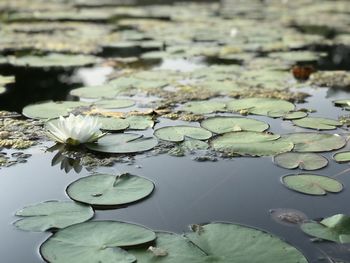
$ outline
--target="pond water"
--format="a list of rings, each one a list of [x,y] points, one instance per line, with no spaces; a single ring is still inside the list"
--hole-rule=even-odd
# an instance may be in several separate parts
[[[94,220],[118,220],[138,223],[154,230],[162,230],[180,233],[186,232],[190,224],[208,223],[216,221],[238,223],[267,231],[281,238],[301,250],[310,262],[350,262],[350,245],[344,245],[328,242],[314,242],[300,230],[299,226],[280,224],[271,218],[271,209],[288,208],[301,211],[310,219],[317,219],[341,213],[350,215],[350,192],[347,188],[350,184],[350,166],[332,161],[333,152],[322,153],[329,161],[329,165],[315,173],[340,179],[346,189],[340,193],[321,196],[310,196],[288,190],[280,181],[282,175],[304,172],[300,169],[289,170],[278,167],[272,161],[272,157],[258,157],[217,158],[213,161],[198,162],[195,158],[199,153],[189,154],[183,157],[174,157],[167,154],[152,155],[147,153],[135,155],[132,161],[115,163],[112,167],[96,167],[93,172],[117,174],[126,172],[148,178],[155,183],[155,190],[149,198],[122,208],[106,210],[96,210]],[[41,244],[49,237],[50,233],[23,232],[15,228],[12,223],[18,219],[14,214],[23,207],[47,200],[70,200],[65,192],[66,187],[74,181],[92,173],[84,167],[78,173],[73,169],[66,173],[60,163],[53,165],[53,159],[58,152],[45,151],[54,143],[46,142],[22,151],[33,155],[25,162],[0,169],[0,225],[2,242],[0,248],[1,262],[8,263],[24,262],[29,263],[43,262],[38,252]],[[113,71],[112,67],[80,68],[70,71],[27,72],[9,67],[1,67],[0,75],[16,75],[16,83],[11,84],[8,92],[0,96],[0,109],[21,112],[22,108],[31,103],[46,100],[78,100],[69,94],[69,91],[76,87],[101,84],[107,82],[107,75]],[[298,103],[296,107],[315,110],[313,117],[337,118],[348,113],[339,107],[334,107],[333,100],[349,98],[349,91],[322,87],[316,88],[306,84],[296,90],[310,94],[305,103]],[[185,59],[167,59],[161,64],[152,67],[163,70],[178,70],[189,72],[208,65],[206,60],[198,58],[190,61]],[[265,121],[270,124],[270,132],[284,134],[311,130],[294,126],[291,122],[254,115],[254,119]],[[339,64],[323,58],[314,64],[321,70],[348,70],[350,67],[345,48],[340,51],[344,58]],[[187,123],[182,121],[160,118],[154,129],[170,125]],[[348,137],[348,128],[339,128],[325,133],[337,133]],[[336,46],[325,49],[333,59]],[[9,154],[15,150],[3,149]],[[348,145],[341,150],[350,150]]]

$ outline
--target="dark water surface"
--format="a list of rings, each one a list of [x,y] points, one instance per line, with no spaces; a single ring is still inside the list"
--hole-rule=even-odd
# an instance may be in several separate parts
[[[291,171],[275,166],[270,157],[260,158],[238,158],[208,162],[199,162],[192,160],[191,156],[175,157],[164,155],[149,157],[138,155],[134,164],[117,164],[113,167],[99,167],[97,172],[116,173],[128,172],[149,178],[155,182],[156,188],[152,196],[145,200],[125,208],[103,211],[96,211],[95,219],[108,219],[128,221],[138,223],[156,230],[165,230],[179,233],[187,231],[188,224],[222,221],[236,222],[266,230],[282,238],[302,250],[311,262],[330,262],[323,255],[323,251],[346,262],[350,260],[350,247],[342,246],[325,242],[321,244],[312,243],[296,226],[291,227],[279,224],[271,219],[269,210],[275,208],[292,208],[302,211],[311,219],[319,218],[339,213],[350,214],[350,192],[347,188],[342,193],[318,197],[305,195],[288,190],[280,182],[280,177],[287,174],[301,172],[297,170]],[[38,253],[39,245],[50,235],[46,233],[35,233],[18,231],[12,224],[16,219],[14,212],[27,205],[49,200],[64,200],[69,199],[64,192],[67,185],[79,178],[90,174],[84,169],[78,174],[72,171],[67,174],[57,165],[51,167],[51,161],[55,153],[44,152],[45,148],[42,144],[28,151],[34,155],[25,163],[0,170],[0,205],[2,209],[0,220],[2,242],[0,248],[1,262],[12,263],[31,263],[42,262]],[[313,96],[308,99],[308,103],[296,106],[316,109],[314,116],[336,117],[346,113],[332,105],[331,100],[337,98],[344,98],[348,95],[343,92],[330,91],[325,88],[315,89],[306,88],[302,91],[312,92]],[[335,176],[346,186],[350,185],[350,171],[341,173],[350,167],[346,164],[337,164],[331,160],[329,166],[315,173],[323,175]],[[271,125],[271,131],[282,133],[306,130],[294,127],[288,122],[254,116],[254,118],[268,121]],[[338,128],[338,134],[347,132]],[[324,156],[331,158],[332,153],[328,153]]]

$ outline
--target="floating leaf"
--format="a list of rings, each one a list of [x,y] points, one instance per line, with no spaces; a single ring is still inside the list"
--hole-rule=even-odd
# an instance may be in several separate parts
[[[85,55],[81,55],[55,54],[54,53],[44,56],[31,56],[15,57],[11,57],[7,60],[11,65],[19,67],[45,68],[60,67],[78,67],[91,65],[96,63],[100,61],[97,57]]]
[[[39,119],[43,119],[56,118],[60,116],[64,116],[68,115],[70,111],[71,111],[75,108],[82,106],[86,106],[90,104],[85,102],[75,101],[68,101],[56,102],[50,101],[48,102],[43,102],[29,105],[25,107],[24,107],[22,112],[26,117],[30,118]]]
[[[326,240],[333,241],[337,243],[345,244],[346,243],[350,243],[350,217],[346,215],[342,214],[337,214],[330,217],[326,218],[319,222],[312,221],[304,223],[301,226],[302,231],[309,235]]]
[[[81,178],[69,185],[66,191],[70,198],[76,201],[89,204],[103,206],[101,205],[115,206],[122,205],[137,201],[146,197],[151,194],[154,188],[154,183],[142,177],[129,174],[122,174],[117,176],[106,174],[97,174]]]
[[[285,52],[275,52],[269,53],[269,55],[268,56],[272,58],[278,58],[284,60],[296,62],[308,62],[317,61],[319,58],[319,53],[308,51],[289,51]]]
[[[120,248],[143,244],[153,240],[157,237],[154,232],[146,228],[141,226],[123,222],[107,221],[96,221],[77,224],[60,230],[43,243],[40,248],[40,252],[45,261],[53,263],[58,263],[62,262],[69,263],[78,263],[76,262],[93,263],[99,262],[108,263],[131,263],[136,261],[135,257],[124,250]]]
[[[283,153],[278,155],[274,157],[274,162],[279,166],[288,169],[294,169],[299,168],[305,170],[315,170],[320,169],[328,165],[328,160],[324,157],[320,155],[313,153],[301,153],[289,152],[287,153]]]
[[[288,113],[283,116],[283,119],[289,120],[300,119],[308,116],[308,114],[306,112],[302,111],[296,111]]]
[[[103,100],[95,102],[95,105],[101,108],[105,109],[109,109],[124,108],[130,107],[135,105],[135,101],[128,99],[115,99],[111,100]]]
[[[212,101],[196,101],[194,102],[190,102],[185,104],[182,108],[183,111],[191,112],[195,114],[207,114],[215,112],[225,111],[226,105],[224,102]]]
[[[129,124],[129,129],[136,130],[144,130],[150,128],[151,128],[154,126],[154,122],[152,118],[153,117],[145,116],[130,116],[125,119]]]
[[[227,109],[231,111],[238,112],[243,113],[241,112],[252,114],[269,116],[269,112],[275,112],[275,117],[280,117],[289,112],[294,110],[295,107],[294,104],[284,100],[265,98],[247,98],[245,99],[240,99],[231,101],[227,103]],[[280,112],[280,113],[276,115],[276,112]]]
[[[151,263],[153,262],[166,263],[189,262],[194,263],[205,262],[206,256],[200,249],[186,238],[180,235],[174,234],[172,233],[158,232],[156,233],[157,237],[156,242],[154,246],[165,251],[167,255],[161,256],[154,255],[154,253],[143,248],[137,249],[132,249],[128,251],[136,257],[138,263]]]
[[[336,105],[335,106],[343,107],[342,108],[346,110],[350,110],[350,99],[343,99],[339,100],[335,100],[332,102]]]
[[[205,140],[209,139],[212,135],[212,133],[204,129],[199,127],[185,126],[167,126],[169,127],[165,127],[157,129],[154,133],[154,135],[163,140],[175,142],[180,142],[184,140],[187,137],[194,139],[201,140]]]
[[[346,143],[345,139],[341,136],[337,134],[333,134],[317,133],[308,132],[306,133],[295,133],[291,134],[283,135],[284,140],[293,142],[295,146],[294,147],[293,151],[298,152],[323,152],[330,151],[342,148]]]
[[[345,151],[343,152],[339,152],[333,155],[333,158],[336,162],[341,163],[349,162],[350,160],[350,151]]]
[[[311,195],[326,195],[328,192],[337,193],[343,190],[343,186],[341,183],[334,179],[329,177],[319,175],[309,174],[299,174],[297,175],[287,175],[282,178],[282,183],[287,187],[298,192]]]
[[[17,228],[28,231],[35,231],[39,232],[57,228],[64,228],[70,225],[83,222],[88,220],[94,216],[94,210],[89,206],[69,201],[49,201],[25,207],[22,209],[16,212],[16,216],[24,217],[14,223]]]
[[[284,242],[278,238],[272,235],[259,230],[239,225],[222,223],[213,223],[197,227],[195,232],[186,235],[192,242],[208,255],[208,261],[198,261],[201,262],[214,262],[225,263],[234,261],[235,262],[266,263],[276,262],[293,263],[307,263],[307,261],[300,251]]]
[[[268,129],[269,125],[265,122],[253,119],[238,117],[212,117],[214,118],[209,118],[201,122],[201,126],[206,129],[214,133],[221,134],[229,132],[240,131],[251,131],[262,132]]]
[[[240,132],[235,132],[227,133],[223,135],[219,136],[211,141],[211,146],[216,150],[225,152],[230,153],[235,153],[240,155],[263,156],[275,155],[281,153],[291,151],[293,148],[293,143],[285,140],[281,140],[279,135],[264,133],[245,131]]]
[[[129,123],[127,120],[118,118],[110,117],[96,117],[101,125],[101,129],[111,131],[119,131],[127,129],[129,127]]]
[[[91,150],[108,153],[131,153],[142,152],[150,150],[155,147],[158,143],[157,139],[153,137],[143,137],[142,135],[129,133],[123,134],[110,134],[103,137],[97,142],[95,143],[86,144],[86,147]]]
[[[331,119],[326,118],[310,117],[305,117],[305,118],[294,120],[293,121],[294,124],[300,127],[313,129],[322,130],[330,130],[335,129],[339,126],[342,126],[342,123],[338,121]]]

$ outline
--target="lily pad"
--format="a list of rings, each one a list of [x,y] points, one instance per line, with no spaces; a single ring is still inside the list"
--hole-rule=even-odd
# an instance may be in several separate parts
[[[350,162],[350,151],[345,151],[343,152],[339,152],[333,155],[333,159],[337,162],[339,163],[343,163]]]
[[[284,100],[265,98],[247,98],[245,99],[240,99],[231,101],[227,103],[227,110],[248,114],[252,114],[269,116],[269,112],[279,112],[279,114],[273,117],[281,117],[288,112],[293,111],[295,107],[294,104]]]
[[[292,190],[306,194],[313,195],[325,195],[328,193],[326,192],[337,193],[343,190],[343,186],[341,183],[334,179],[329,177],[319,175],[309,174],[301,174],[295,175],[287,175],[282,178],[282,183],[287,187]]]
[[[69,201],[48,201],[30,206],[28,206],[16,212],[16,216],[19,216],[23,218],[13,223],[16,227],[22,230],[31,231],[35,231],[40,232],[58,228],[64,228],[68,226],[86,221],[90,219],[94,216],[94,210],[89,206]]]
[[[23,108],[22,112],[24,116],[28,117],[29,118],[40,119],[44,119],[57,118],[60,116],[64,116],[68,115],[70,111],[71,111],[75,108],[82,106],[86,106],[89,105],[88,103],[79,101],[68,101],[56,102],[51,101],[47,102],[43,102],[29,105]]]
[[[199,261],[202,262],[217,262],[224,263],[231,262],[234,258],[234,262],[265,263],[277,262],[294,263],[307,263],[307,261],[300,251],[274,236],[265,232],[255,229],[235,224],[217,223],[213,223],[196,227],[195,232],[184,235],[189,239],[204,252],[208,255],[208,261]]]
[[[268,129],[269,125],[265,122],[253,119],[238,117],[212,117],[214,118],[209,118],[201,122],[201,126],[206,129],[214,133],[221,134],[229,132],[240,131],[249,131],[262,132]]]
[[[298,152],[323,152],[330,151],[342,148],[346,143],[345,139],[341,136],[337,134],[333,134],[317,133],[307,132],[309,133],[295,133],[291,134],[283,135],[284,140],[293,142],[295,146],[294,147],[293,151]]]
[[[343,107],[342,108],[346,110],[350,110],[350,99],[343,99],[339,100],[335,100],[332,102],[336,105],[335,106]]]
[[[308,114],[306,112],[302,111],[296,111],[288,113],[283,116],[283,119],[288,120],[300,119],[308,116]]]
[[[18,67],[44,68],[65,67],[65,68],[70,67],[79,67],[91,65],[99,62],[101,60],[96,57],[85,55],[79,55],[57,54],[50,54],[45,56],[33,56],[13,57],[9,57],[8,62],[12,65]]]
[[[128,99],[114,99],[112,100],[103,100],[95,102],[95,105],[100,108],[107,109],[125,108],[130,107],[135,105],[135,101]]]
[[[92,143],[86,144],[86,147],[91,150],[100,152],[109,153],[133,153],[142,152],[150,150],[155,147],[158,143],[157,139],[153,137],[143,137],[142,135],[129,133],[123,134],[110,134],[103,137],[96,143]]]
[[[194,102],[190,102],[185,104],[182,108],[183,111],[191,112],[195,114],[207,114],[215,112],[220,112],[225,111],[226,105],[226,104],[222,102],[212,101],[196,101]]]
[[[192,262],[194,263],[205,262],[206,256],[204,252],[189,240],[183,236],[171,233],[161,232],[156,232],[157,238],[155,243],[153,249],[147,249],[142,248],[138,249],[132,249],[128,251],[136,257],[138,263],[151,263],[155,262],[164,263]],[[161,254],[156,252],[157,250],[163,252]]]
[[[275,155],[280,153],[287,152],[292,150],[294,146],[292,142],[280,139],[280,135],[264,133],[247,131],[243,131],[241,132],[232,132],[221,135],[211,141],[211,146],[216,150],[228,153],[235,153],[241,155],[260,156],[264,156]]]
[[[154,187],[154,183],[142,177],[133,175],[126,173],[128,174],[122,174],[117,176],[108,174],[97,174],[81,178],[69,185],[66,191],[70,198],[76,201],[93,205],[103,206],[116,206],[131,203],[142,199],[148,196],[153,192]]]
[[[123,222],[109,221],[96,221],[77,224],[61,230],[56,233],[43,243],[40,248],[40,252],[45,261],[53,263],[58,263],[62,262],[69,263],[75,263],[79,262],[92,263],[100,262],[107,263],[131,263],[136,261],[136,258],[121,248],[143,244],[154,240],[156,236],[154,232],[146,228],[141,226]]]
[[[336,120],[326,118],[310,117],[305,117],[305,118],[294,120],[293,121],[294,124],[300,127],[313,129],[320,130],[330,130],[335,129],[340,126],[342,126],[342,123]]]
[[[127,120],[118,118],[108,117],[96,117],[101,125],[101,129],[103,130],[114,131],[119,131],[127,129],[129,127],[129,123]]]
[[[343,244],[350,243],[350,217],[346,215],[342,214],[337,214],[330,217],[326,218],[319,222],[314,221],[303,223],[301,226],[302,231],[311,236],[334,242]]]
[[[186,137],[199,140],[205,140],[209,139],[212,135],[212,133],[204,129],[199,127],[185,126],[167,126],[169,127],[164,127],[156,130],[154,133],[155,136],[162,140],[175,142],[179,142],[184,141]]]
[[[278,155],[274,157],[274,163],[281,167],[288,169],[294,169],[299,168],[305,170],[315,170],[320,169],[328,165],[328,159],[318,154],[312,153],[303,153],[289,152],[287,153],[283,153]]]
[[[152,118],[153,117],[145,116],[130,116],[125,119],[129,124],[129,129],[134,130],[144,130],[150,128],[151,128],[154,126],[154,122]]]

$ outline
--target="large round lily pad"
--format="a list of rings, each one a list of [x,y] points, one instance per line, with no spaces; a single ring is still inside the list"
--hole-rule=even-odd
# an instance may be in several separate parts
[[[282,183],[287,187],[292,190],[306,194],[313,195],[325,195],[328,193],[326,192],[337,193],[343,190],[343,186],[341,183],[334,179],[329,177],[319,175],[309,174],[299,174],[297,175],[293,174],[291,175],[287,175],[282,177]]]
[[[320,169],[328,165],[328,160],[324,157],[318,154],[312,153],[303,153],[289,152],[287,153],[283,153],[278,155],[274,157],[274,163],[281,167],[288,169],[292,169],[299,168],[305,170],[315,170]]]
[[[323,152],[330,151],[342,148],[346,143],[345,139],[341,136],[337,134],[315,133],[310,132],[306,133],[296,133],[284,135],[283,138],[284,140],[293,142],[295,146],[294,147],[293,151],[298,152]]]
[[[100,108],[106,109],[110,109],[125,108],[130,107],[135,105],[135,101],[128,99],[114,99],[110,100],[103,100],[95,102],[95,105]]]
[[[23,217],[19,220],[14,223],[17,228],[28,231],[37,231],[39,232],[57,228],[64,228],[70,225],[83,222],[88,220],[94,216],[94,210],[89,206],[69,201],[49,201],[25,207],[22,209],[16,212],[16,216]]]
[[[333,155],[333,159],[337,162],[339,163],[343,163],[350,162],[350,151],[345,151],[343,152],[339,152]]]
[[[190,102],[185,104],[182,108],[183,111],[191,112],[195,114],[207,114],[215,112],[225,111],[226,105],[224,102],[212,101],[196,101],[194,102]]]
[[[235,153],[240,155],[263,156],[275,155],[280,153],[287,152],[292,150],[294,145],[291,141],[281,140],[279,135],[265,133],[246,131],[241,132],[232,132],[221,135],[211,141],[211,146],[216,150],[228,153]]]
[[[294,120],[293,121],[294,124],[300,127],[313,129],[320,130],[331,130],[335,129],[340,126],[342,126],[342,123],[336,120],[326,118],[310,117],[305,117],[305,118]]]
[[[182,262],[201,263],[205,262],[210,263],[246,262],[253,263],[269,263],[274,262],[297,263],[307,263],[307,261],[300,251],[274,236],[263,231],[239,225],[227,223],[213,223],[204,225],[192,225],[193,232],[181,236],[169,233],[157,233],[157,238],[155,244],[147,250],[142,248],[128,250],[137,257],[137,262],[144,263],[177,263]]]
[[[185,126],[167,126],[169,127],[165,127],[157,129],[154,133],[155,136],[162,140],[170,141],[175,142],[179,142],[183,141],[187,137],[194,139],[201,140],[205,140],[209,139],[212,135],[213,134],[209,131],[199,127]]]
[[[332,241],[343,244],[346,243],[350,243],[350,217],[346,215],[342,214],[338,214],[327,218],[325,218],[319,222],[313,221],[303,223],[301,226],[302,231],[311,236],[322,239]]]
[[[292,263],[307,263],[307,261],[300,251],[274,236],[259,230],[243,226],[233,224],[217,223],[212,223],[202,226],[195,227],[196,231],[185,236],[189,239],[210,257],[212,261],[208,258],[208,262],[217,262],[221,263],[234,262],[265,263],[277,262]]]
[[[75,108],[82,106],[86,106],[89,105],[88,103],[79,101],[68,101],[56,102],[51,101],[47,102],[43,102],[29,105],[23,108],[22,112],[26,117],[30,118],[39,119],[43,119],[56,118],[60,116],[65,116],[69,114],[69,112]]]
[[[95,263],[99,262],[108,263],[131,263],[136,261],[135,257],[119,247],[128,247],[143,244],[153,240],[157,237],[154,232],[146,228],[141,226],[123,222],[105,221],[96,221],[77,224],[61,230],[56,233],[43,243],[39,250],[42,256],[47,262],[56,263],[75,263],[79,262],[90,263]]]
[[[101,129],[103,130],[114,131],[119,131],[127,129],[129,127],[129,123],[127,120],[118,118],[110,117],[96,117],[101,125]]]
[[[284,100],[265,98],[248,98],[244,99],[240,99],[231,101],[227,103],[227,110],[238,112],[246,114],[252,114],[269,116],[269,112],[273,112],[275,113],[273,117],[280,117],[291,111],[293,111],[295,107],[294,104]]]
[[[269,125],[265,122],[253,119],[238,117],[212,117],[214,118],[209,118],[201,122],[201,126],[206,129],[214,133],[221,134],[229,132],[240,131],[251,131],[262,132],[268,129]]]
[[[129,133],[123,134],[110,134],[103,137],[96,143],[92,143],[86,144],[86,147],[91,150],[100,152],[109,153],[133,153],[142,152],[150,150],[155,147],[158,143],[157,139],[153,137],[143,137],[142,135]]]
[[[137,201],[146,197],[151,194],[154,188],[154,183],[145,178],[129,174],[114,175],[104,174],[96,174],[90,176],[81,178],[69,185],[66,191],[70,198],[76,201],[93,205],[104,206],[102,205],[115,206],[122,205]]]

